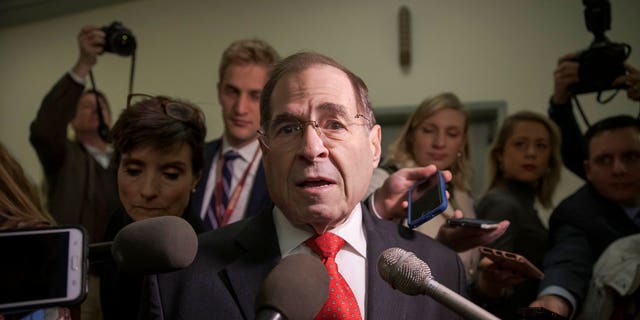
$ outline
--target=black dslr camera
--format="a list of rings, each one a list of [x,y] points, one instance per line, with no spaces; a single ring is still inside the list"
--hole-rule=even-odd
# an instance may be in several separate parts
[[[579,74],[580,82],[572,86],[572,92],[576,94],[592,92],[598,92],[611,89],[624,88],[624,86],[613,87],[612,82],[619,76],[625,74],[624,62],[628,57],[631,51],[631,47],[627,44],[623,43],[615,43],[611,41],[603,34],[610,29],[611,19],[611,8],[608,0],[583,0],[585,22],[588,30],[594,34],[594,39],[588,48],[580,52],[576,60],[579,64]]]
[[[130,56],[136,51],[136,41],[131,31],[118,21],[114,21],[108,26],[102,27],[102,31],[105,32],[105,40],[104,51],[115,53],[122,56]]]

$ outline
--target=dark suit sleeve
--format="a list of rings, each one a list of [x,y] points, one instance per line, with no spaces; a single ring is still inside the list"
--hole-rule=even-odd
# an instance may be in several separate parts
[[[77,103],[83,91],[84,87],[73,80],[69,74],[65,74],[54,86],[44,98],[36,117],[31,124],[30,131],[30,141],[36,152],[44,168],[45,172],[51,172],[56,170],[64,162],[65,143],[67,140],[67,127],[69,122],[74,118],[77,107]]]
[[[559,127],[561,135],[561,152],[562,160],[567,169],[583,179],[586,179],[586,174],[584,169],[583,162],[587,157],[586,144],[580,128],[572,110],[572,105],[569,103],[565,105],[554,105],[550,103],[548,111],[549,116]]]
[[[545,276],[541,283],[541,289],[553,285],[562,287],[572,293],[578,301],[582,301],[585,295],[595,261],[591,250],[591,246],[588,240],[588,236],[584,231],[568,222],[563,219],[564,213],[560,207],[551,217],[550,226],[550,247],[545,256],[544,265],[544,270]],[[565,214],[577,214],[574,212],[570,213]]]

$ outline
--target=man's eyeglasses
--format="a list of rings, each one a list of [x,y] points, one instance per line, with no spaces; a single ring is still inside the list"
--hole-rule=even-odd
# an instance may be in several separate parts
[[[270,121],[267,125],[267,131],[258,130],[258,133],[261,137],[262,143],[270,149],[290,149],[296,146],[303,136],[305,128],[310,125],[326,145],[330,147],[347,140],[353,135],[353,128],[358,125],[363,125],[368,124],[369,120],[361,114],[357,114],[353,119],[357,119],[355,121],[348,118],[338,116],[322,118],[318,120],[301,121],[294,117],[283,119],[278,119]],[[358,119],[364,119],[367,123],[357,123]]]
[[[184,122],[192,121],[196,117],[201,115],[201,111],[198,109],[188,104],[181,102],[175,101],[170,98],[163,96],[153,96],[145,94],[134,93],[128,95],[127,102],[127,108],[128,108],[140,102],[150,99],[155,99],[159,101],[164,113],[171,118]]]

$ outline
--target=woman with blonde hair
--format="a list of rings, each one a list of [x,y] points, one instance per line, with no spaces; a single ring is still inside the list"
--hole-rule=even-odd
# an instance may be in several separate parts
[[[41,228],[55,225],[55,221],[43,208],[39,192],[37,188],[29,179],[21,166],[17,161],[9,152],[4,145],[0,143],[0,231],[5,231],[21,229]],[[52,308],[21,312],[8,315],[4,315],[0,314],[0,320],[22,319],[31,318],[32,314],[44,314],[46,309],[46,314],[51,315],[45,319],[71,319],[71,310],[67,308],[60,308],[52,307]]]
[[[446,220],[450,218],[475,218],[470,186],[471,170],[469,151],[467,115],[459,98],[453,93],[446,92],[426,98],[409,118],[398,136],[391,144],[386,159],[381,167],[376,169],[369,187],[370,192],[380,188],[391,174],[405,168],[425,167],[432,164],[439,170],[449,170],[453,177],[448,186],[450,204],[445,212],[415,229],[442,242],[458,252],[467,271],[467,277],[472,279],[479,256],[477,250],[469,250],[476,246],[494,240],[506,229],[508,222],[502,222],[497,229],[489,231],[447,226]],[[399,210],[395,212],[376,212],[387,219],[402,219],[406,223],[406,210]]]
[[[508,219],[511,223],[503,236],[491,244],[490,247],[515,253],[524,256],[541,270],[549,232],[539,217],[536,207],[536,201],[546,208],[552,207],[552,196],[559,181],[561,168],[560,147],[561,140],[558,127],[544,115],[528,111],[520,111],[505,119],[490,150],[489,159],[489,185],[487,193],[477,202],[476,211],[479,218],[497,220]],[[487,309],[503,319],[515,319],[517,308],[525,307],[536,298],[539,281],[535,279],[527,279],[501,269],[487,259],[483,259],[480,264],[476,285],[477,292],[485,301]]]
[[[31,182],[20,165],[4,146],[0,143],[0,230],[16,229],[43,226],[48,226],[54,224],[53,218],[44,211],[37,187]]]

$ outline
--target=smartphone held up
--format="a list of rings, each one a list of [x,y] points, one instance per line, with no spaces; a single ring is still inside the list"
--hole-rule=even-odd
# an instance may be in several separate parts
[[[446,210],[448,203],[446,192],[446,185],[441,171],[437,171],[436,173],[425,179],[417,183],[409,190],[407,195],[408,207],[408,217],[407,222],[410,228],[415,228],[433,218]]]
[[[53,227],[39,229],[6,231],[0,232],[0,252],[2,252],[2,263],[0,263],[0,281],[2,288],[0,292],[0,313],[9,313],[13,311],[33,310],[49,306],[66,306],[80,303],[86,295],[87,251],[87,245],[86,232],[80,227]]]

